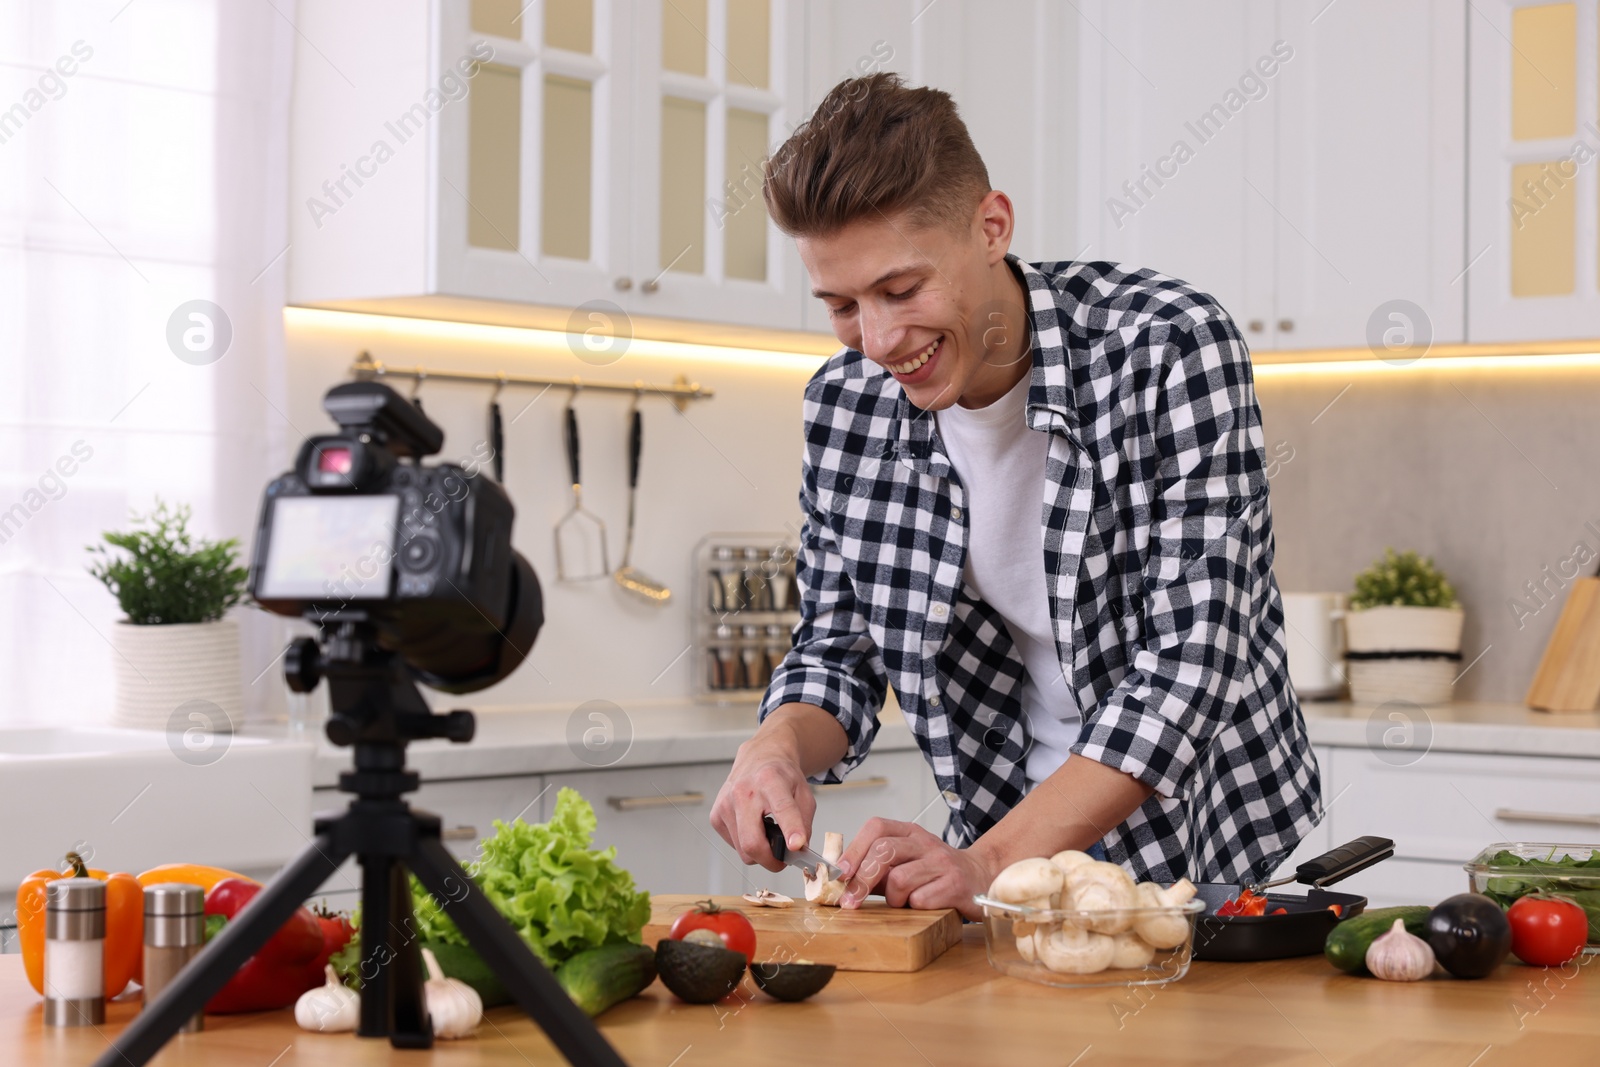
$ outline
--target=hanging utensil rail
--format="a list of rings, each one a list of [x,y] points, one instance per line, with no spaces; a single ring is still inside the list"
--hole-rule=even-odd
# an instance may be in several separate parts
[[[570,377],[566,378],[483,372],[436,370],[419,365],[410,367],[390,366],[372,358],[368,352],[362,351],[350,367],[352,376],[360,380],[392,378],[408,378],[419,384],[425,381],[451,381],[503,386],[536,386],[635,393],[641,395],[656,393],[671,399],[679,411],[684,411],[689,401],[711,398],[715,390],[690,381],[680,373],[669,386],[639,381],[607,381]]]

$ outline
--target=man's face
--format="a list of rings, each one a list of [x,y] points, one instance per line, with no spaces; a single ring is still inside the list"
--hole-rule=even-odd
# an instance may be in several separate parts
[[[1017,300],[1004,257],[1010,238],[1010,205],[1003,194],[991,193],[979,206],[969,226],[913,226],[904,216],[863,219],[828,235],[797,238],[797,247],[816,294],[827,304],[834,333],[841,342],[889,370],[914,405],[925,410],[940,410],[967,398],[995,399],[990,386],[1004,378],[1008,387],[1018,376],[1003,365],[1017,357],[997,358],[1014,347],[1005,343],[1009,317],[999,314],[1002,300]],[[1003,209],[1003,226],[993,220],[995,197]],[[1002,277],[1013,287],[1002,293]]]

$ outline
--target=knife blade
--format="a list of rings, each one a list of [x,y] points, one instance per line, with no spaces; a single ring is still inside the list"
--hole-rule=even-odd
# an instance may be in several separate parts
[[[801,870],[808,878],[813,877],[813,872],[819,868],[826,871],[830,880],[840,877],[838,868],[824,860],[821,856],[809,848],[793,849],[788,847],[781,829],[772,815],[768,814],[764,818],[764,827],[769,845],[775,858],[788,865]]]

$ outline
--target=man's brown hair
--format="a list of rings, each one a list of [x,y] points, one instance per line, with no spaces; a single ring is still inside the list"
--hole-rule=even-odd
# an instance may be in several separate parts
[[[809,120],[802,124],[767,162],[762,195],[779,229],[792,236],[827,235],[858,219],[906,214],[915,225],[965,226],[982,197],[991,190],[987,171],[950,94],[933,88],[908,88],[896,73],[882,72],[841,82],[832,89]]]

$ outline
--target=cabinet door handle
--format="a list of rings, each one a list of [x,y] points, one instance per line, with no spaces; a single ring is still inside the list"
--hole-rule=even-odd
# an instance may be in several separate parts
[[[619,291],[626,291],[632,288],[633,282],[631,277],[619,277],[614,280],[614,287]]]
[[[1253,319],[1248,322],[1247,327],[1250,332],[1257,333],[1263,332],[1265,328],[1265,323],[1259,319]]]
[[[692,791],[677,794],[629,797],[608,797],[607,803],[615,810],[623,812],[668,807],[675,807],[679,805],[697,806],[705,802],[704,792]]]
[[[468,825],[463,825],[444,829],[440,833],[441,840],[448,841],[476,841],[479,837],[476,827]]]
[[[1499,808],[1494,815],[1497,820],[1512,822],[1536,822],[1591,827],[1600,827],[1600,814],[1588,814],[1553,812],[1543,812],[1504,808]]]
[[[864,778],[836,783],[817,784],[812,787],[815,793],[847,791],[888,787],[889,783],[887,776],[872,776]]]
[[[651,279],[646,281],[641,284],[641,291],[647,294],[651,294],[657,292],[660,286],[658,280]]]
[[[1294,323],[1292,319],[1280,319],[1277,324],[1277,327],[1280,332],[1292,332],[1294,328]]]

